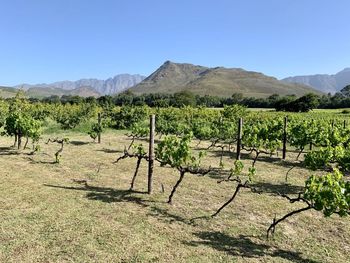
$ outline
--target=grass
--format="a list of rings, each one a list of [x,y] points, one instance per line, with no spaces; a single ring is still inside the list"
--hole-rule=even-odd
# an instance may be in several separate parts
[[[295,158],[296,153],[290,152],[286,163],[277,158],[262,157],[257,163],[258,174],[255,185],[265,192],[259,195],[243,189],[234,202],[213,219],[207,218],[233,194],[235,183],[217,183],[217,173],[202,177],[187,175],[174,197],[172,205],[165,204],[171,188],[178,178],[178,173],[173,169],[156,166],[154,177],[154,193],[150,195],[145,194],[147,183],[147,164],[142,164],[135,192],[128,191],[137,160],[127,159],[117,164],[112,164],[130,141],[122,133],[109,130],[102,135],[102,144],[92,143],[88,135],[77,132],[58,132],[43,137],[42,142],[47,141],[49,136],[69,136],[71,143],[65,147],[60,164],[53,164],[55,151],[60,148],[58,144],[41,144],[43,150],[35,156],[28,155],[29,150],[17,151],[9,147],[14,141],[10,138],[0,137],[0,195],[0,262],[350,262],[350,223],[348,218],[325,218],[319,213],[312,211],[292,217],[277,227],[274,239],[265,240],[266,231],[275,214],[279,217],[299,206],[290,204],[285,200],[271,194],[276,191],[292,194],[300,191],[309,172],[298,166],[290,172],[288,185],[284,183],[285,174]],[[209,151],[204,165],[218,166],[218,151]],[[228,154],[223,158],[227,168],[234,163]],[[242,155],[247,168],[251,162],[249,156]]]

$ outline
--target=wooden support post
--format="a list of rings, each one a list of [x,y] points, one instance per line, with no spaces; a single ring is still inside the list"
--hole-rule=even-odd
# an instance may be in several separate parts
[[[242,136],[243,120],[242,118],[239,118],[238,122],[238,126],[237,143],[237,151],[236,160],[240,160],[241,156],[241,146]]]
[[[309,145],[309,150],[312,151],[313,146],[312,141],[311,141]],[[314,123],[314,119],[312,119],[312,123]]]
[[[286,152],[287,136],[287,123],[288,121],[286,116],[284,119],[284,123],[283,138],[283,148],[282,159],[285,160],[286,158]]]
[[[98,113],[98,125],[100,131],[101,129],[101,113]],[[101,133],[99,130],[98,135],[98,143],[101,143]]]
[[[154,144],[155,126],[155,115],[151,115],[150,118],[150,128],[149,147],[149,151],[148,170],[148,194],[151,194],[152,192],[152,187],[154,163],[154,157],[155,159],[154,152]]]

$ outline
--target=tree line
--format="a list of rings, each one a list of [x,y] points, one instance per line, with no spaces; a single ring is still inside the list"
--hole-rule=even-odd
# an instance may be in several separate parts
[[[31,102],[59,103],[66,104],[94,103],[103,106],[109,105],[122,106],[141,106],[146,105],[152,107],[165,107],[200,106],[216,108],[220,108],[226,105],[232,105],[236,104],[252,108],[274,108],[278,111],[305,112],[317,108],[325,109],[350,108],[350,92],[343,92],[350,90],[350,86],[348,86],[334,95],[329,94],[319,95],[312,93],[308,93],[301,97],[294,95],[289,95],[283,96],[274,94],[266,98],[245,97],[240,93],[235,93],[230,97],[223,97],[207,95],[202,96],[193,94],[191,91],[182,91],[172,94],[157,93],[137,95],[130,91],[126,91],[113,96],[105,95],[97,98],[91,97],[86,98],[74,95],[64,95],[60,97],[56,95],[51,96],[40,99],[30,98]]]

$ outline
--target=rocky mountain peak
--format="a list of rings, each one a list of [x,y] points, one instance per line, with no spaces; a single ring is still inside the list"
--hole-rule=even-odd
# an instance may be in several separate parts
[[[281,81],[292,83],[296,83],[308,85],[316,89],[327,93],[329,92],[334,94],[339,91],[346,86],[350,84],[350,68],[348,67],[339,72],[335,74],[320,74],[300,76],[289,77],[281,80]]]
[[[25,87],[26,90],[33,88],[47,88],[60,89],[68,91],[74,90],[78,89],[82,87],[89,87],[99,94],[102,95],[110,95],[118,93],[123,91],[130,87],[135,85],[142,81],[145,77],[137,74],[133,75],[129,74],[120,74],[105,80],[101,80],[92,78],[86,79],[82,79],[75,81],[60,81],[48,84],[38,84],[32,85],[24,84],[15,86],[15,88],[20,88]]]

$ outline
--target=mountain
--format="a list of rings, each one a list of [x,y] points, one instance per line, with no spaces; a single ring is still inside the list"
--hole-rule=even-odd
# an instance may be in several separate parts
[[[334,95],[346,98],[350,98],[350,85],[348,85],[346,86]]]
[[[137,94],[148,93],[173,93],[185,90],[189,90],[194,93],[200,95],[216,95],[222,97],[230,97],[234,93],[241,93],[245,96],[252,97],[266,97],[273,94],[287,95],[292,94],[299,96],[309,92],[321,93],[309,87],[304,85],[281,82],[275,78],[267,76],[261,73],[249,71],[237,68],[227,68],[221,67],[211,68],[184,63],[176,63],[167,61],[153,73],[137,85],[133,86],[129,90]]]
[[[14,88],[10,87],[8,87],[0,86],[0,98],[10,98],[15,96],[18,90]]]
[[[48,97],[54,95],[60,96],[65,95],[77,95],[83,97],[87,97],[91,96],[95,97],[99,97],[101,94],[96,91],[91,87],[87,87],[83,86],[71,90],[61,89],[63,88],[47,87],[32,87],[25,91],[25,94],[29,97],[39,98]]]
[[[333,75],[321,74],[290,77],[281,80],[290,83],[298,83],[310,86],[323,92],[329,93],[335,93],[350,84],[350,68],[345,68],[345,69]]]
[[[65,95],[77,95],[83,97],[87,97],[91,96],[96,97],[100,96],[100,94],[90,87],[81,87],[71,90],[67,90],[59,88],[49,87],[33,87],[26,90],[25,91],[25,95],[29,97],[38,98],[48,97],[54,95],[60,96]],[[18,90],[17,88],[7,87],[1,87],[0,85],[0,98],[8,98],[13,97],[17,94]]]
[[[44,89],[42,92],[48,95],[66,94],[65,91],[76,90],[83,87],[87,88],[88,87],[92,88],[95,92],[95,94],[104,95],[110,95],[121,92],[125,90],[130,87],[135,85],[142,81],[146,77],[139,75],[121,74],[106,80],[92,79],[82,79],[75,81],[62,81],[56,82],[49,84],[35,84],[37,85],[24,84],[15,86],[15,88],[21,88],[25,90],[35,88],[35,95],[37,91],[40,93],[39,89]],[[49,93],[52,92],[52,94]]]

